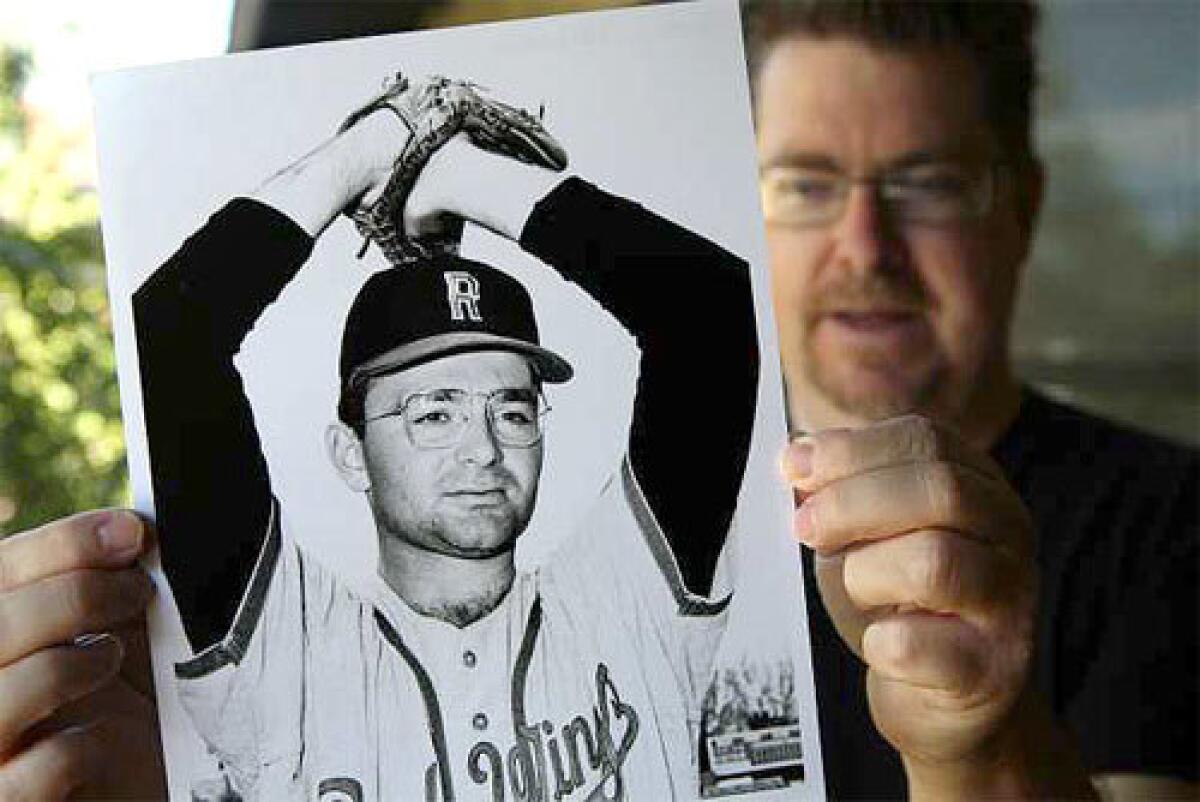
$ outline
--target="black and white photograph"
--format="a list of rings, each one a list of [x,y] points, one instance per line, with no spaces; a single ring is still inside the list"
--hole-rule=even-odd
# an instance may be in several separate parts
[[[158,531],[149,632],[172,800],[528,800],[823,799],[825,795],[798,549],[790,532],[791,499],[776,462],[787,433],[769,293],[749,98],[736,2],[707,2],[589,13],[303,46],[103,74],[93,79],[105,242],[134,500]]]

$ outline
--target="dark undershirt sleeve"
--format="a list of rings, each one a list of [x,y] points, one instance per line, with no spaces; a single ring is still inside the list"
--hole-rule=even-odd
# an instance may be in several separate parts
[[[267,468],[247,398],[232,359],[257,319],[294,276],[312,251],[312,239],[284,215],[253,200],[237,199],[218,212],[142,285],[134,297],[134,311],[161,556],[191,647],[197,651],[221,640],[229,630],[263,543],[273,503]]]
[[[716,562],[734,512],[749,449],[754,418],[759,364],[751,286],[746,263],[705,239],[629,201],[604,192],[577,178],[568,178],[540,202],[531,215],[519,241],[522,247],[583,288],[634,335],[642,352],[629,448],[633,470],[672,548],[688,590],[704,594],[710,590]]]

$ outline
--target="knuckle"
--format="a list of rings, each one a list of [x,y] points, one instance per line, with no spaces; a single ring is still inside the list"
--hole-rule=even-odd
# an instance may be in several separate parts
[[[90,531],[75,527],[59,529],[51,540],[51,547],[56,553],[55,563],[62,566],[68,570],[83,567],[92,563],[96,559],[98,548],[97,541]]]
[[[97,571],[77,571],[63,576],[54,588],[54,597],[64,624],[76,631],[83,631],[88,625],[101,621],[113,607],[113,595],[110,578]]]
[[[868,600],[871,583],[869,574],[870,568],[864,566],[860,551],[852,550],[845,558],[842,564],[842,584],[848,597],[855,604],[861,604]]]
[[[883,659],[897,670],[903,672],[912,668],[918,659],[920,650],[917,637],[912,627],[896,621],[884,629],[880,644]]]
[[[941,459],[944,455],[944,449],[940,432],[936,423],[929,417],[917,414],[910,414],[901,418],[901,426],[904,433],[905,443],[910,454],[916,459],[933,461]]]
[[[89,574],[83,573],[68,578],[60,584],[56,596],[60,609],[60,613],[66,621],[75,624],[82,624],[88,620],[90,612],[99,601],[100,594],[95,579]]]
[[[920,471],[922,489],[930,514],[933,519],[930,523],[946,523],[957,522],[962,516],[964,508],[964,490],[961,479],[954,467],[948,462],[936,461],[928,464]]]
[[[821,541],[821,537],[837,529],[839,521],[843,520],[843,511],[846,506],[846,492],[842,485],[835,483],[824,488],[816,494],[808,499],[806,503],[809,507],[810,524],[814,541]]]
[[[38,549],[44,553],[48,547],[45,542],[53,539],[45,533],[54,531],[51,524],[40,529],[16,534],[0,541],[0,592],[17,589],[28,582],[35,566],[29,566],[32,544],[37,544]]]
[[[16,534],[0,541],[0,591],[13,590],[44,576],[89,565],[98,558],[99,545],[92,532],[97,519],[95,512],[88,512],[51,522],[38,528]]]
[[[63,731],[48,739],[43,745],[45,751],[43,764],[44,778],[50,798],[64,797],[72,790],[83,784],[87,775],[89,739],[86,734],[79,731]]]
[[[818,468],[822,473],[837,472],[841,468],[849,463],[852,458],[852,445],[855,433],[848,429],[834,428],[821,431],[812,436],[817,444],[814,454],[814,458],[817,462]]]
[[[13,615],[11,609],[11,600],[0,594],[0,656],[6,653],[4,646],[10,644],[14,641],[13,628]]]
[[[2,543],[0,543],[0,592],[10,588],[16,587],[19,580],[20,573],[13,564],[13,559],[10,553],[6,550],[2,548]]]
[[[0,802],[28,802],[65,799],[71,791],[82,784],[84,759],[74,738],[66,733],[58,733],[32,745],[24,753],[18,752],[7,765],[0,766]]]
[[[45,698],[41,714],[47,714],[57,707],[69,697],[69,688],[78,683],[79,670],[64,659],[60,650],[44,650],[29,656],[31,673],[37,676],[39,684],[45,689]]]
[[[957,597],[961,576],[961,563],[957,552],[952,543],[949,535],[930,532],[920,535],[915,556],[910,567],[916,597],[914,601],[921,606],[937,607]]]

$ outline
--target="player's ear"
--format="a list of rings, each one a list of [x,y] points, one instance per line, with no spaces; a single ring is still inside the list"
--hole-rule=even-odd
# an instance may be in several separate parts
[[[370,481],[366,469],[362,442],[358,436],[350,427],[340,422],[333,422],[326,427],[325,442],[327,455],[336,471],[349,488],[357,492],[366,492],[370,490]]]

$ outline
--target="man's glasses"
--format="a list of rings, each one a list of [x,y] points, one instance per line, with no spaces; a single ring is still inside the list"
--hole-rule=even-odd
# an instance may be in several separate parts
[[[398,416],[402,419],[408,436],[416,447],[424,449],[439,449],[455,446],[461,441],[471,419],[480,410],[485,416],[491,431],[499,444],[510,447],[523,448],[531,447],[540,441],[543,433],[542,418],[551,410],[539,393],[529,389],[500,389],[485,393],[452,388],[444,388],[415,393],[406,397],[396,409],[363,419],[365,423]]]
[[[825,168],[790,166],[767,167],[760,174],[760,184],[766,220],[770,223],[795,226],[822,226],[836,222],[844,213],[851,188],[860,184],[872,187],[887,216],[896,222],[948,225],[981,218],[992,210],[997,190],[999,164],[976,166],[948,162],[917,165],[884,172],[874,176],[858,177]]]

